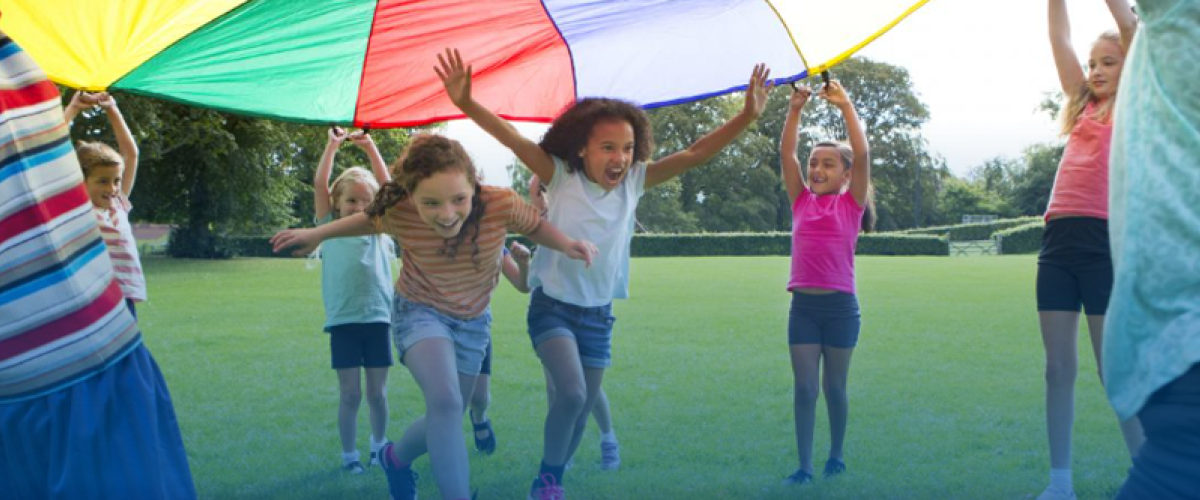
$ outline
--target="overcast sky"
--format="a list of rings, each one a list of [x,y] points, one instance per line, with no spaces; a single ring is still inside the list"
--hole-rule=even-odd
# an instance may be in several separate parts
[[[909,18],[857,54],[907,68],[918,95],[932,113],[923,130],[932,150],[946,159],[953,173],[964,176],[970,169],[995,156],[1017,158],[1025,147],[1034,143],[1058,140],[1055,122],[1036,109],[1046,92],[1057,90],[1059,86],[1048,42],[1045,0],[932,0]],[[449,123],[445,133],[462,141],[491,184],[509,185],[505,166],[513,161],[511,153],[466,120]],[[1085,61],[1091,43],[1101,31],[1116,28],[1103,1],[1068,1],[1072,23],[1072,37],[1081,61]],[[536,140],[545,131],[544,124],[517,124],[522,133]]]

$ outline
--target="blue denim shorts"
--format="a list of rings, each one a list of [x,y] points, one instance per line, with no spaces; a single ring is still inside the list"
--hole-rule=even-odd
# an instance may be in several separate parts
[[[856,346],[861,328],[860,310],[856,295],[843,292],[822,295],[793,292],[788,327],[789,345],[802,344],[816,344],[839,348],[852,348]]]
[[[579,306],[560,301],[545,294],[540,287],[532,292],[527,318],[528,329],[534,349],[544,341],[557,337],[568,337],[575,340],[580,356],[582,366],[586,368],[606,368],[611,366],[612,330],[616,318],[612,314],[612,303],[603,306],[591,307]]]
[[[470,376],[478,376],[490,339],[490,325],[492,320],[489,308],[477,317],[469,319],[460,319],[445,315],[431,306],[407,300],[397,292],[394,298],[391,332],[401,363],[405,363],[404,354],[417,343],[430,338],[443,338],[451,341],[455,349],[457,372]]]

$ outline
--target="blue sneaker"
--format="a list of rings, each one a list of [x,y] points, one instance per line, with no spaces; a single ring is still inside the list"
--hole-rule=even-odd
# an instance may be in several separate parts
[[[825,464],[823,472],[823,478],[830,478],[845,472],[846,466],[844,462],[830,457]]]
[[[800,469],[783,480],[782,485],[802,485],[811,483],[813,478],[811,474],[801,469]]]
[[[395,444],[389,443],[378,451],[382,457],[381,466],[386,475],[390,495],[392,500],[417,500],[416,482],[419,476],[410,466],[399,468],[393,462],[391,450]]]

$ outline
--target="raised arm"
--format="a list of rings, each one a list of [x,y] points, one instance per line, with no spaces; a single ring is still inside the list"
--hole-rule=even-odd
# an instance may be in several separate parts
[[[1071,42],[1070,25],[1065,0],[1048,0],[1048,14],[1049,34],[1052,51],[1060,81],[1061,87],[1068,100],[1076,93],[1084,81],[1085,75]]]
[[[502,262],[502,272],[512,285],[516,289],[522,293],[529,293],[528,278],[530,252],[528,248],[516,241],[511,242],[509,253],[504,256]]]
[[[652,163],[647,167],[645,185],[647,189],[667,181],[709,160],[730,143],[762,114],[767,98],[769,70],[764,64],[757,64],[754,69],[745,96],[745,103],[742,111],[720,127],[701,138],[684,151],[677,152]]]
[[[464,64],[458,49],[446,49],[446,53],[438,55],[439,66],[434,68],[445,87],[447,93],[453,104],[481,128],[509,149],[536,175],[548,182],[552,179],[554,172],[554,164],[550,155],[534,142],[521,135],[516,128],[473,99],[471,92],[472,67]]]
[[[1138,21],[1137,17],[1132,10],[1128,0],[1106,0],[1107,5],[1117,25],[1120,36],[1123,49],[1127,51],[1130,47],[1137,29]]]
[[[391,178],[385,161],[369,133],[362,129],[361,131],[349,134],[348,138],[368,156],[372,172],[376,180],[380,186],[388,182]]]
[[[293,248],[293,255],[301,256],[313,253],[322,241],[333,238],[374,234],[378,232],[367,214],[362,211],[353,215],[337,219],[332,222],[314,228],[302,229],[289,229],[278,232],[270,240],[274,252],[278,253],[289,248]]]
[[[328,140],[313,179],[314,207],[315,216],[317,220],[324,219],[332,209],[332,203],[330,189],[330,180],[334,159],[340,146],[347,137],[346,132],[339,127],[332,127],[327,131]]]
[[[105,112],[117,142],[119,152],[124,162],[124,169],[122,175],[122,194],[126,197],[130,196],[134,186],[138,169],[139,151],[132,133],[118,108],[116,100],[107,93],[98,93],[97,102]]]
[[[866,204],[870,188],[871,173],[869,145],[865,130],[853,105],[840,82],[832,80],[822,90],[820,95],[840,110],[843,115],[846,128],[853,153],[850,191],[860,206]]]
[[[64,110],[64,121],[68,124],[72,123],[79,113],[96,105],[97,101],[95,94],[82,91],[75,91],[70,101]]]
[[[801,166],[797,153],[800,119],[803,108],[811,94],[811,90],[805,85],[796,86],[791,96],[780,141],[781,174],[790,202],[794,203],[798,196],[807,187],[801,172]]]
[[[574,240],[564,234],[546,220],[541,220],[537,228],[526,235],[532,242],[540,246],[558,251],[575,260],[583,260],[589,267],[598,250],[594,244],[585,240]]]

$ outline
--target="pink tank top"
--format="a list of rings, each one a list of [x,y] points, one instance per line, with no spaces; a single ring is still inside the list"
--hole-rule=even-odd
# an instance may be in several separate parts
[[[865,207],[860,206],[849,191],[835,195],[817,195],[805,188],[797,198],[792,208],[793,229],[791,274],[787,290],[807,287],[830,289],[853,294],[855,290],[854,255]]]
[[[1108,167],[1112,130],[1111,123],[1102,123],[1093,119],[1094,105],[1088,104],[1070,135],[1059,166],[1045,216],[1046,221],[1055,216],[1068,215],[1108,218]]]

